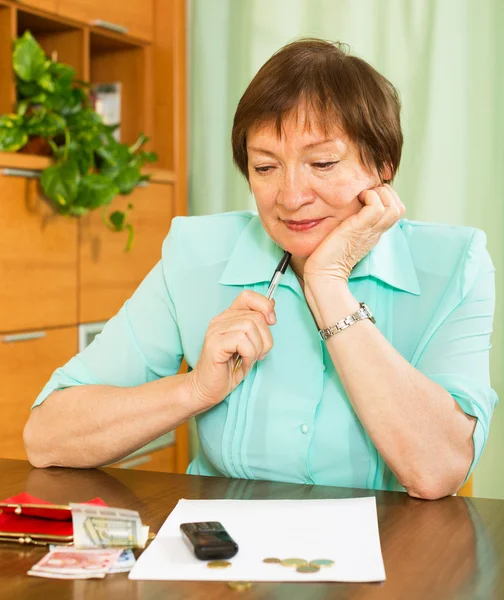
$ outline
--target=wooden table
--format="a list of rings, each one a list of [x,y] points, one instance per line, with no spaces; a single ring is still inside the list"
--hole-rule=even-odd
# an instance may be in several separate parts
[[[78,502],[100,496],[110,505],[138,510],[144,523],[157,532],[180,498],[193,499],[301,499],[358,497],[376,495],[381,540],[387,578],[386,582],[377,584],[303,583],[256,583],[246,592],[233,591],[223,582],[151,582],[129,581],[126,574],[110,575],[103,580],[85,580],[65,581],[28,577],[25,572],[47,552],[41,547],[23,547],[0,542],[0,599],[31,600],[94,599],[148,600],[161,599],[180,600],[185,598],[211,600],[231,598],[290,600],[302,599],[319,600],[332,598],[385,600],[504,599],[504,501],[451,497],[436,501],[415,500],[402,493],[227,479],[109,469],[94,470],[52,469],[38,470],[23,461],[0,459],[0,499],[24,491],[55,503]]]

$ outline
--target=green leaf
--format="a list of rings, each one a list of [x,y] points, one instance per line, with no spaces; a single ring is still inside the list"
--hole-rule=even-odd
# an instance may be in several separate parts
[[[81,147],[79,151],[74,154],[70,154],[70,156],[73,156],[77,162],[81,173],[83,175],[87,174],[94,166],[94,153],[87,148]]]
[[[109,220],[113,227],[114,231],[122,231],[124,228],[125,220],[126,216],[124,212],[120,211],[115,211],[109,215]]]
[[[40,92],[40,89],[36,82],[25,82],[18,78],[17,81],[17,90],[18,94],[22,97],[30,97],[34,96]]]
[[[13,67],[15,72],[23,81],[28,82],[38,81],[42,76],[46,70],[46,57],[42,49],[28,30],[21,37],[14,41],[13,62]]]
[[[125,144],[118,143],[115,139],[108,135],[107,143],[97,150],[97,154],[106,162],[114,166],[118,165],[125,166],[130,162],[131,158],[128,148]]]
[[[31,115],[26,118],[26,129],[29,134],[33,136],[40,136],[46,138],[53,137],[64,132],[66,125],[65,119],[59,115],[53,112],[48,112],[44,107],[36,108]]]
[[[0,127],[0,151],[11,152],[15,152],[21,148],[26,144],[28,140],[28,136],[24,130],[18,129],[12,129],[4,128]]]
[[[82,216],[88,213],[89,209],[85,207],[79,206],[73,206],[73,205],[69,207],[68,214],[75,216]]]
[[[80,175],[78,167],[75,161],[67,161],[47,168],[42,172],[41,179],[42,187],[46,196],[58,203],[61,206],[66,206],[73,203],[77,196],[79,187]]]
[[[72,88],[75,75],[75,70],[70,66],[62,63],[56,62],[51,62],[51,64],[49,67],[49,72],[54,80],[57,89],[60,90],[67,87],[69,91]]]
[[[18,150],[26,144],[28,140],[28,135],[23,126],[23,117],[13,114],[0,116],[0,151],[10,152],[14,152]]]
[[[53,80],[50,74],[48,73],[44,73],[37,81],[38,85],[44,90],[48,92],[54,92],[55,88],[55,85]]]
[[[23,116],[26,112],[30,103],[29,99],[25,99],[20,101],[17,103],[17,114],[21,116]]]
[[[124,195],[131,193],[136,186],[139,181],[141,176],[139,171],[137,167],[126,166],[120,170],[114,181],[118,185],[120,193]]]
[[[144,162],[154,162],[158,160],[158,155],[154,152],[145,152],[141,151],[140,155]]]
[[[80,206],[85,207],[91,210],[103,205],[108,205],[119,192],[118,187],[106,177],[98,174],[88,174],[82,177],[79,187],[79,191],[76,203]]]
[[[11,129],[15,129],[23,126],[23,118],[19,115],[12,113],[10,114],[0,115],[0,127],[10,128]]]

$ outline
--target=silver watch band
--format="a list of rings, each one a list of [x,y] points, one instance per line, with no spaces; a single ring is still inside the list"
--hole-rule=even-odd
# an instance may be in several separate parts
[[[363,302],[361,302],[357,311],[341,320],[329,328],[318,330],[322,340],[326,340],[330,337],[333,336],[361,320],[370,319],[372,323],[376,323],[373,315],[367,305]]]

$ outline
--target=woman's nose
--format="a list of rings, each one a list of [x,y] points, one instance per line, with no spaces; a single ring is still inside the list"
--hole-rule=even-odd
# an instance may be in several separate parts
[[[304,204],[311,203],[314,199],[315,195],[314,192],[302,177],[294,175],[287,176],[286,175],[282,180],[279,187],[277,199],[277,203],[292,211],[297,209]]]

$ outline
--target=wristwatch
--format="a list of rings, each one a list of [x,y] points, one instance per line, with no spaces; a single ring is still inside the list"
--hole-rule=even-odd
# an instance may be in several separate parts
[[[359,321],[367,319],[370,319],[372,323],[376,323],[373,315],[367,305],[363,301],[359,305],[359,309],[351,315],[339,321],[334,325],[328,328],[319,330],[319,334],[324,341],[340,332]]]

